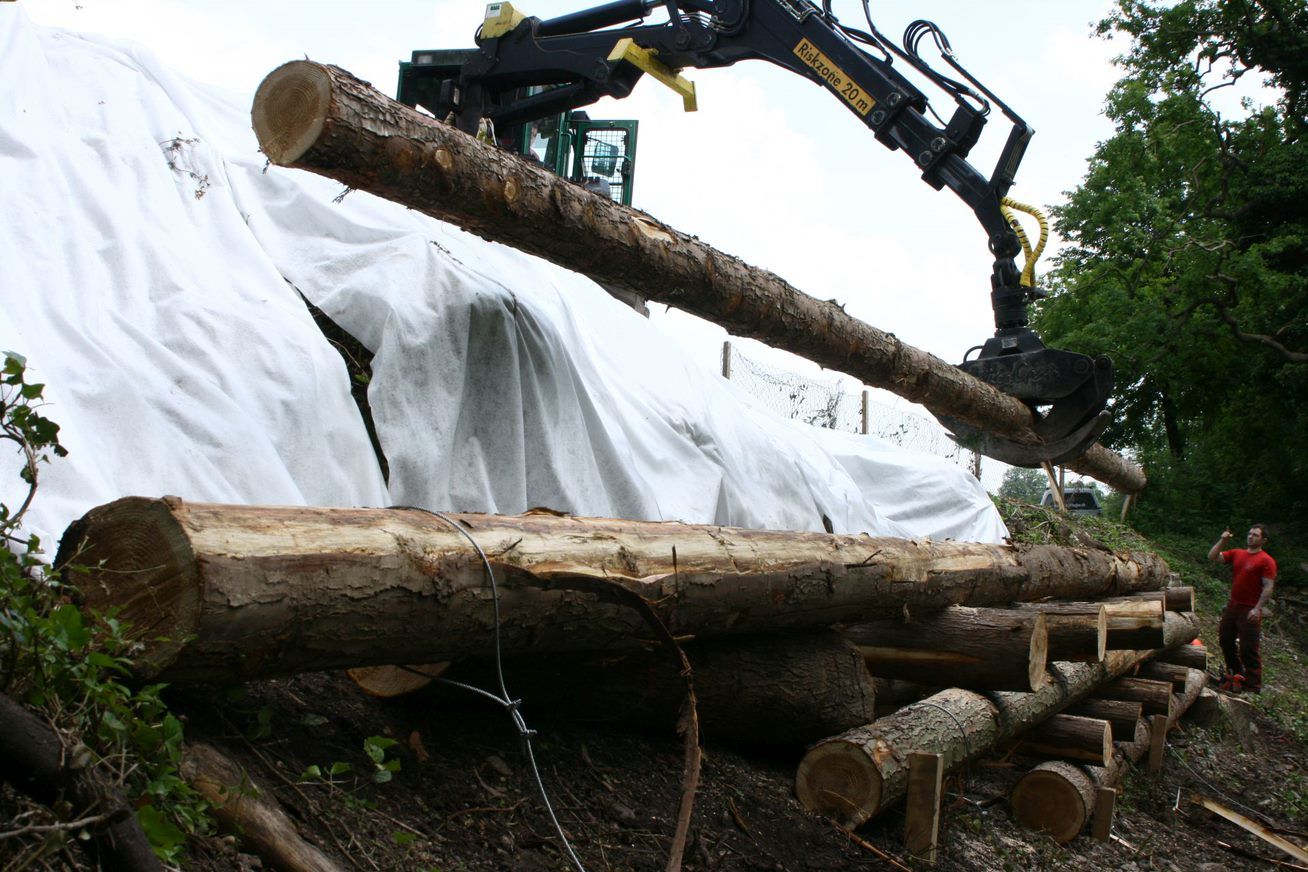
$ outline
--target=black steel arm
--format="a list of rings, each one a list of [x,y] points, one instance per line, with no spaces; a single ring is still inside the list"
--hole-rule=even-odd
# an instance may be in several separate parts
[[[1015,261],[1022,244],[1005,216],[1002,201],[1008,193],[1033,132],[1023,120],[958,65],[940,31],[926,21],[911,24],[902,51],[881,37],[843,26],[826,10],[806,0],[618,0],[550,20],[489,16],[457,75],[442,80],[433,110],[440,118],[452,114],[459,128],[474,133],[484,117],[502,125],[520,123],[587,105],[605,96],[626,97],[646,70],[616,47],[624,39],[651,53],[666,71],[723,67],[745,60],[765,60],[811,80],[832,93],[889,148],[907,153],[932,188],[948,188],[970,208],[985,231],[993,262],[990,292],[996,332],[963,368],[1046,413],[1037,413],[1035,429],[1046,441],[1046,446],[1021,445],[989,436],[954,420],[944,422],[958,437],[1007,462],[1030,465],[1077,456],[1097,438],[1109,419],[1103,410],[1111,389],[1111,361],[1047,348],[1028,326],[1028,304],[1041,294],[1023,284]],[[994,170],[987,177],[966,160],[986,124],[992,101],[1012,125]],[[947,124],[929,118],[927,97],[894,66],[892,52],[951,94],[956,106]],[[908,34],[934,33],[943,45],[945,59],[986,96],[935,72],[917,57]],[[648,14],[662,7],[669,17],[663,24],[642,24]]]
[[[1025,327],[1029,289],[1021,288],[1015,260],[1021,243],[1001,212],[1000,202],[1011,186],[1032,131],[1018,116],[1008,113],[1013,126],[993,173],[988,179],[964,159],[986,124],[986,110],[960,99],[950,122],[941,127],[926,116],[927,97],[886,59],[872,55],[848,37],[837,22],[806,0],[679,0],[666,23],[594,30],[640,18],[664,4],[637,0],[618,1],[546,21],[528,17],[504,35],[477,39],[478,51],[464,66],[458,83],[451,82],[447,100],[460,128],[472,133],[483,116],[499,124],[517,123],[590,104],[604,96],[627,97],[644,72],[636,66],[608,56],[618,41],[626,38],[657,53],[658,60],[671,69],[724,67],[750,59],[765,60],[803,76],[834,93],[888,148],[905,151],[934,188],[948,187],[967,204],[982,225],[995,260],[992,282],[997,328]],[[545,85],[549,90],[523,97],[523,88]]]

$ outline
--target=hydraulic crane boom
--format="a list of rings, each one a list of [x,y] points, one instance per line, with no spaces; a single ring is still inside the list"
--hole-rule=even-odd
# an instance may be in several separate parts
[[[970,208],[982,226],[993,261],[990,289],[996,332],[962,368],[1029,404],[1037,413],[1036,430],[1045,440],[1044,446],[1021,445],[982,432],[953,419],[943,421],[956,437],[1003,461],[1027,467],[1075,458],[1093,443],[1110,419],[1104,409],[1111,387],[1112,361],[1046,348],[1028,325],[1028,304],[1041,295],[1015,262],[1024,246],[1003,206],[1033,130],[956,62],[947,40],[935,25],[921,20],[909,25],[902,50],[885,39],[868,18],[868,32],[842,25],[829,11],[806,0],[619,0],[547,21],[524,16],[507,3],[492,3],[476,38],[477,49],[454,77],[442,79],[428,108],[472,134],[486,118],[496,125],[519,123],[592,103],[604,96],[624,98],[647,72],[681,92],[690,110],[695,92],[677,70],[728,66],[744,60],[765,60],[810,79],[833,94],[888,148],[906,153],[933,189],[948,188]],[[994,170],[987,177],[966,160],[984,127],[993,101],[1012,125]],[[948,122],[935,122],[926,96],[894,66],[895,55],[952,96],[956,105]],[[918,57],[917,43],[930,34],[943,57],[969,84],[941,75]],[[665,23],[618,26],[643,19],[661,7],[669,17]],[[406,65],[404,76],[423,77],[421,64]]]

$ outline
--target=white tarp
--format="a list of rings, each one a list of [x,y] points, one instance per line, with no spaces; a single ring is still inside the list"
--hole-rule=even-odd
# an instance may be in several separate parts
[[[690,361],[676,343],[583,277],[357,191],[333,203],[342,186],[306,173],[266,166],[249,129],[248,104],[177,77],[137,46],[32,25],[14,4],[0,6],[0,347],[26,356],[34,378],[47,384],[47,416],[59,423],[69,456],[45,467],[28,527],[50,541],[84,510],[122,496],[175,494],[191,500],[322,505],[419,505],[435,509],[516,513],[537,505],[578,514],[820,531],[825,515],[837,531],[999,542],[1007,533],[979,483],[949,461],[778,418]],[[313,323],[297,290],[374,353],[368,397],[391,475],[387,487],[353,400],[342,360]],[[21,494],[16,455],[0,471],[0,496],[12,504]]]

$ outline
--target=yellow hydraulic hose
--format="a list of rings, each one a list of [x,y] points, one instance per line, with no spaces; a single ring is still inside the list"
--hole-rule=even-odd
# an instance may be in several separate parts
[[[1021,277],[1021,286],[1032,287],[1035,282],[1035,264],[1043,252],[1048,238],[1048,225],[1046,217],[1041,210],[1033,206],[1006,197],[1001,200],[1001,211],[1017,235],[1026,258]],[[1033,249],[1013,210],[1020,211],[1030,215],[1036,219],[1040,233],[1038,242]]]

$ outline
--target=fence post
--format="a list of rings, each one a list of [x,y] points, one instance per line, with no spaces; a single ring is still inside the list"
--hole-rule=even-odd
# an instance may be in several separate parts
[[[869,422],[870,424],[870,394],[869,390],[865,388],[862,392],[861,403],[861,435],[868,435],[870,431]]]
[[[730,340],[723,341],[722,356],[722,377],[728,380],[731,380],[731,344]]]

